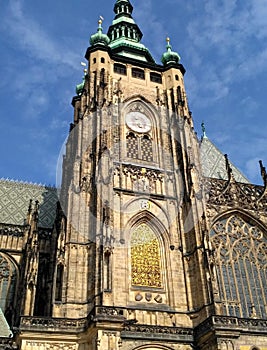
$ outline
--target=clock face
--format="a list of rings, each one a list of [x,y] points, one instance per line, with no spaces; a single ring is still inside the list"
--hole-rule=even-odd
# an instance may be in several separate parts
[[[129,112],[126,116],[126,125],[131,129],[135,131],[140,133],[149,132],[151,128],[151,122],[148,117],[144,114],[140,112],[136,111],[131,111],[133,112]]]

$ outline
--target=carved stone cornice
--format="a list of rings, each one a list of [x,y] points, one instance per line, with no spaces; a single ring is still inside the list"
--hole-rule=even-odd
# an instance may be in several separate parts
[[[10,236],[19,237],[23,237],[24,235],[26,226],[14,225],[4,224],[0,224],[0,235]]]
[[[163,340],[171,340],[175,339],[177,341],[189,342],[190,343],[194,342],[193,328],[176,327],[160,326],[140,324],[127,324],[124,329],[121,333],[121,338],[140,338],[144,339]]]
[[[218,332],[223,331],[221,332],[230,331],[232,336],[232,337],[239,336],[240,333],[245,333],[260,334],[267,335],[267,320],[263,319],[240,318],[228,316],[211,316],[206,320],[198,326],[197,326],[194,331],[196,341],[206,334],[210,332]]]
[[[57,318],[47,317],[41,317],[21,316],[20,329],[22,331],[41,331],[66,332],[75,333],[80,332],[84,330],[88,327],[88,318],[76,319]]]
[[[224,206],[241,207],[244,209],[256,211],[261,211],[267,214],[267,197],[265,189],[263,186],[261,186],[243,183],[239,183],[232,180],[228,181],[219,179],[207,178],[205,180],[205,190],[207,202],[209,204]]]

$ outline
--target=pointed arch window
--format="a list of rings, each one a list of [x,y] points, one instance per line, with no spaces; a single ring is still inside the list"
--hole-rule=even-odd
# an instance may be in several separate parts
[[[152,143],[152,142],[148,135],[144,135],[141,140],[140,149],[141,147],[141,156],[142,160],[149,161],[149,162],[153,161]]]
[[[215,249],[215,270],[218,284],[220,300],[222,307],[222,313],[230,316],[266,318],[267,314],[266,308],[267,304],[267,240],[262,230],[256,225],[236,215],[232,215],[227,218],[218,221],[213,227],[211,231],[211,241]]]
[[[15,293],[17,280],[17,272],[14,263],[8,258],[3,254],[0,254],[0,306],[3,311],[4,312],[8,311],[14,304]]]
[[[131,237],[131,282],[132,286],[137,286],[155,288],[162,288],[161,260],[160,253],[160,248],[159,241],[156,235],[152,230],[147,224],[141,224],[132,231]]]

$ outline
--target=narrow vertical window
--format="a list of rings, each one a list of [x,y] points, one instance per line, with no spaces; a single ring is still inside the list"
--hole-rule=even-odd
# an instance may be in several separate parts
[[[152,143],[151,139],[146,135],[144,135],[141,140],[141,159],[147,161],[153,161]]]
[[[139,158],[138,157],[138,141],[136,137],[133,133],[130,133],[127,137],[127,157],[135,159]]]
[[[104,255],[104,288],[106,291],[110,291],[111,289],[111,256],[110,251],[106,251]]]
[[[55,297],[55,301],[62,301],[62,294],[63,280],[63,276],[64,268],[62,264],[58,264],[60,265],[57,265],[56,284],[56,290]]]

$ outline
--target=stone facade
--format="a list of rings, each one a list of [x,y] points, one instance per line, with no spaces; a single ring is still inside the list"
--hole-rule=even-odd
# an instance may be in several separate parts
[[[237,182],[240,178],[225,156],[226,173],[222,178],[203,177],[200,153],[201,144],[194,131],[192,116],[188,106],[183,77],[186,69],[179,63],[179,56],[171,50],[169,40],[161,65],[154,63],[149,51],[139,44],[141,33],[131,17],[132,7],[128,0],[118,0],[114,8],[116,16],[108,37],[102,33],[101,21],[86,53],[88,64],[83,83],[77,87],[77,95],[73,98],[74,118],[64,156],[62,186],[58,204],[53,206],[56,216],[53,226],[42,228],[39,220],[40,202],[30,202],[24,224],[3,223],[1,227],[0,282],[5,315],[14,332],[14,341],[21,350],[67,349],[72,350],[208,350],[263,350],[267,348],[266,314],[267,296],[266,192],[267,178],[265,168],[261,165],[264,187]]]

